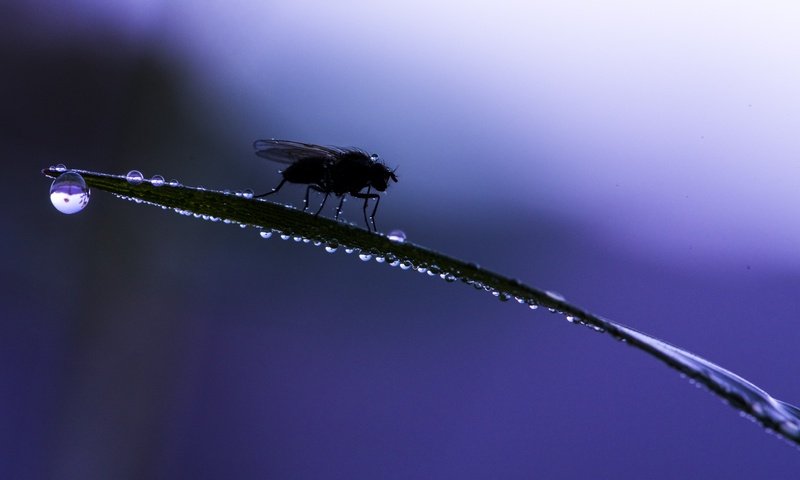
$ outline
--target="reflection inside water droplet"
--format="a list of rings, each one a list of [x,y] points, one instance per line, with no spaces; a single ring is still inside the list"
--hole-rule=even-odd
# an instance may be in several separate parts
[[[90,196],[90,190],[87,186],[82,176],[74,172],[65,172],[55,179],[52,184],[50,190],[50,199],[55,208],[61,212],[67,214],[73,214],[82,210],[87,206]]]
[[[387,234],[387,238],[391,241],[399,243],[402,243],[406,241],[406,234],[401,230],[392,230]]]
[[[135,185],[139,185],[143,182],[144,178],[143,174],[137,170],[132,170],[127,173],[126,178],[129,184]]]

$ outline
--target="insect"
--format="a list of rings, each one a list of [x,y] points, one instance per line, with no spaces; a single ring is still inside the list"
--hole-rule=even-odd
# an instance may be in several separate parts
[[[288,165],[281,173],[283,177],[279,184],[270,191],[255,197],[264,197],[278,192],[285,183],[307,184],[303,211],[307,210],[309,205],[309,192],[313,190],[324,194],[323,201],[314,216],[318,216],[331,193],[341,198],[334,214],[337,221],[341,212],[346,194],[364,200],[363,209],[366,226],[369,232],[371,220],[373,230],[377,231],[375,217],[381,196],[371,190],[382,192],[388,188],[390,180],[398,182],[395,170],[391,170],[375,156],[358,149],[315,145],[285,140],[257,140],[253,143],[257,156]],[[375,198],[375,204],[369,217],[367,217],[368,201]]]

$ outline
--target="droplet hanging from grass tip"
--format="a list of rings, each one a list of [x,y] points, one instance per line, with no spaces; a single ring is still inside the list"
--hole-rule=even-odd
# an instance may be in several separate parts
[[[91,192],[82,176],[75,172],[68,171],[58,176],[53,182],[50,189],[50,196],[51,202],[57,210],[65,214],[73,214],[82,211],[88,204]]]

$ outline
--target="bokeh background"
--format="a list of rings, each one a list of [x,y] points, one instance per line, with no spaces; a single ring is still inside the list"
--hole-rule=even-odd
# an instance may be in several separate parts
[[[784,401],[800,402],[797,346],[800,342],[800,192],[800,8],[790,2],[561,2],[285,1],[245,2],[30,0],[3,3],[0,146],[10,180],[4,187],[0,351],[0,478],[75,478],[796,478],[798,452],[645,354],[544,312],[500,302],[473,289],[293,242],[260,239],[256,231],[186,218],[95,192],[87,211],[68,217],[51,208],[41,168],[54,164],[118,174],[134,169],[212,188],[268,190],[278,182],[277,167],[252,155],[251,141],[271,137],[364,148],[379,154],[401,177],[380,204],[379,229],[404,229],[410,240],[559,293],[578,305],[688,349],[741,374]],[[299,205],[303,189],[282,190],[279,201]],[[352,200],[345,208],[346,219],[360,223],[360,208]]]

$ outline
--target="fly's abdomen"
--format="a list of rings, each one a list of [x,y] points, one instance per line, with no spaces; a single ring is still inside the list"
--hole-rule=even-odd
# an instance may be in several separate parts
[[[302,184],[313,184],[322,186],[326,181],[328,174],[327,159],[323,158],[308,158],[299,160],[285,168],[282,172],[283,177],[287,182]]]

